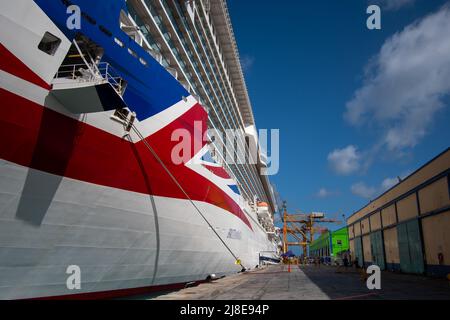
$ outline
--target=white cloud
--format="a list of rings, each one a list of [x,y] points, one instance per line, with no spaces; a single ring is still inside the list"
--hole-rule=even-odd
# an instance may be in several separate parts
[[[329,195],[329,191],[324,188],[322,188],[318,191],[317,195],[318,197],[323,198],[327,197]]]
[[[410,171],[406,171],[399,177],[389,177],[384,179],[381,183],[380,187],[367,186],[365,183],[361,182],[352,185],[351,189],[352,193],[356,195],[367,199],[371,199],[375,196],[383,193],[396,185],[400,182],[399,178],[402,180],[410,174]]]
[[[344,175],[348,175],[356,171],[360,168],[360,162],[361,156],[358,151],[356,146],[350,145],[345,148],[341,149],[336,149],[328,155],[328,161],[332,169],[338,174]]]
[[[356,91],[352,100],[348,102],[345,117],[351,124],[361,126],[373,125],[381,131],[381,143],[391,150],[397,150],[416,146],[427,133],[438,111],[444,107],[444,99],[450,95],[450,6],[446,5],[437,12],[422,19],[408,26],[402,31],[393,35],[385,42],[377,56],[373,58],[367,67],[367,72],[364,86]]]
[[[336,195],[337,193],[333,191],[331,191],[325,188],[321,188],[316,194],[316,197],[321,198],[327,198]]]
[[[385,179],[384,179],[381,186],[382,190],[386,191],[387,190],[394,186],[399,182],[398,178],[387,178]]]
[[[381,192],[383,192],[389,189],[397,184],[404,179],[409,176],[412,172],[411,170],[406,170],[408,171],[404,171],[400,176],[394,177],[389,177],[383,180],[382,184],[381,185]]]
[[[358,182],[360,183],[353,184],[351,187],[351,192],[355,195],[359,196],[366,199],[372,199],[375,194],[377,193],[377,189],[373,187],[369,186],[362,182]]]
[[[390,10],[392,11],[397,10],[403,7],[412,5],[415,1],[416,0],[380,0],[373,2],[373,0],[371,0],[369,4],[376,4],[380,5],[383,9]]]

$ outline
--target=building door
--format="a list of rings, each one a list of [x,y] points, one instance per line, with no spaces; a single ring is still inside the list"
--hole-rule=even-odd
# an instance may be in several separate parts
[[[419,220],[414,220],[406,223],[399,224],[397,228],[398,236],[399,251],[400,261],[400,268],[402,272],[409,273],[417,273],[419,274],[424,272],[424,264],[422,246],[419,225]]]
[[[363,252],[362,243],[362,239],[361,237],[357,237],[354,239],[355,251],[355,257],[358,261],[358,265],[359,267],[363,267],[364,263]]]
[[[383,241],[382,231],[378,231],[371,234],[371,246],[372,260],[373,264],[377,265],[382,270],[386,269],[385,268],[384,250]]]

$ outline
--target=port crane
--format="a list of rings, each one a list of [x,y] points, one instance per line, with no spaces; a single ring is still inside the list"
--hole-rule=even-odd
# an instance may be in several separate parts
[[[304,214],[288,214],[286,202],[284,202],[282,207],[283,211],[283,252],[286,253],[289,251],[289,247],[296,246],[303,248],[303,257],[307,257],[307,248],[309,244],[313,242],[316,233],[325,231],[327,229],[317,225],[321,223],[341,223],[341,221],[334,219],[327,219],[324,213],[319,212],[315,212]],[[293,241],[289,241],[289,236],[295,240]]]

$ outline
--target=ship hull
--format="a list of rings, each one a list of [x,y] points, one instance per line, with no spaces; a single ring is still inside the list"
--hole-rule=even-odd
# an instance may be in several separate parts
[[[238,272],[241,267],[235,265],[232,257],[190,204],[183,200],[144,195],[86,183],[67,178],[63,178],[8,162],[2,160],[0,170],[0,189],[1,205],[0,228],[0,272],[0,299],[17,299],[60,296],[84,293],[95,293],[121,290],[123,294],[129,289],[159,286],[205,280],[210,274],[225,275]],[[259,239],[248,231],[239,239],[226,239],[229,229],[242,229],[242,222],[227,212],[209,204],[196,203],[214,225],[217,231],[248,268],[258,265],[258,252],[271,249],[263,244],[264,234]],[[17,218],[19,208],[35,207],[46,200],[42,195],[46,186],[54,183],[58,179],[58,187],[39,226]],[[69,265],[79,266],[81,270],[81,290],[69,290],[66,285],[69,276],[66,272]],[[33,190],[33,197],[28,198],[21,190],[33,188],[27,185],[27,179],[37,179],[41,182],[34,187],[42,190]],[[41,194],[41,199],[32,198]]]
[[[114,111],[75,114],[52,94],[51,82],[62,61],[71,41],[33,1],[19,0],[16,6],[3,2],[0,74],[0,134],[2,141],[0,148],[0,299],[69,298],[101,298],[181,286],[185,283],[204,280],[212,274],[225,275],[258,265],[260,252],[276,252],[276,247],[258,222],[256,214],[245,208],[242,199],[216,177],[212,177],[200,166],[171,163],[171,151],[176,143],[170,138],[173,131],[180,127],[193,133],[196,120],[205,124],[205,110],[189,95],[145,118],[136,120],[136,128],[143,138],[132,132],[124,136],[124,125],[114,120]],[[53,58],[39,58],[36,43],[39,39],[39,30],[48,30],[62,38],[64,50]],[[81,288],[74,288],[69,285],[70,266],[79,266]],[[204,143],[198,146],[192,145],[193,155],[201,154],[205,147]],[[28,26],[24,26],[26,14],[34,17]],[[158,159],[152,154],[149,145],[158,152]],[[134,92],[131,80],[127,91]],[[236,257],[241,260],[242,266],[235,263]],[[136,101],[125,96],[125,102]],[[13,38],[13,29],[20,38]]]

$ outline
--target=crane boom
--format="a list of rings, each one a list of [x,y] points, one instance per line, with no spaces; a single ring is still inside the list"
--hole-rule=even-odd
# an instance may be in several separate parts
[[[284,202],[282,207],[283,211],[282,219],[283,221],[283,252],[286,253],[289,251],[289,247],[298,246],[303,248],[303,257],[307,257],[307,247],[313,242],[316,232],[323,232],[324,228],[315,225],[322,223],[341,223],[341,221],[334,219],[326,219],[324,213],[314,212],[307,214],[288,214],[286,203]],[[294,241],[289,241],[288,236],[295,239]]]

